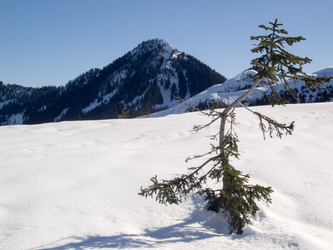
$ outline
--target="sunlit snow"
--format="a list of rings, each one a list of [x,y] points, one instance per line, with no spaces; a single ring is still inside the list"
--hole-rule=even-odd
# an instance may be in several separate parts
[[[333,103],[287,105],[283,107],[260,106],[252,108],[285,123],[295,121],[295,133],[291,136],[263,140],[256,118],[245,109],[237,109],[238,132],[241,154],[240,159],[233,162],[236,167],[251,176],[250,182],[273,187],[272,204],[260,203],[261,211],[252,219],[253,224],[245,227],[243,235],[228,235],[227,226],[220,214],[205,211],[202,198],[197,197],[178,206],[164,206],[152,199],[146,199],[138,195],[141,186],[149,186],[151,177],[157,174],[159,178],[171,178],[178,174],[186,172],[187,167],[200,162],[184,163],[188,156],[209,151],[211,141],[207,136],[217,132],[218,124],[198,133],[191,132],[193,125],[206,123],[210,119],[198,113],[191,113],[154,118],[118,120],[81,121],[53,123],[38,125],[21,125],[0,127],[0,191],[0,249],[97,249],[101,248],[144,249],[276,249],[284,248],[297,249],[330,249],[333,245],[333,201],[331,197],[333,170]]]

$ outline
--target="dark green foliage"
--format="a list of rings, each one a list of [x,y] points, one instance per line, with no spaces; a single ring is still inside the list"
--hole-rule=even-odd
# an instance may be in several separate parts
[[[271,203],[270,194],[273,192],[271,187],[265,187],[258,185],[251,185],[247,184],[250,175],[243,175],[241,171],[237,170],[231,165],[228,163],[224,163],[222,169],[215,169],[219,172],[219,176],[223,174],[223,181],[226,188],[222,190],[214,190],[207,188],[197,194],[204,194],[207,202],[207,209],[216,212],[222,211],[224,217],[229,224],[229,233],[242,234],[243,230],[242,229],[245,225],[251,223],[249,216],[255,214],[259,209],[256,203],[256,200],[263,200]]]
[[[199,104],[194,107],[190,107],[186,110],[191,112],[197,110],[201,110],[218,109],[225,108],[227,105],[223,102],[221,100],[217,100],[207,99],[203,102],[199,102]]]
[[[307,88],[310,89],[311,87],[320,88],[321,84],[325,82],[328,82],[332,79],[328,77],[321,77],[313,78],[304,72],[302,67],[303,65],[311,62],[312,60],[307,57],[303,58],[294,55],[285,50],[285,44],[291,46],[296,43],[306,39],[301,36],[295,37],[287,37],[288,31],[278,28],[283,25],[278,22],[277,18],[274,23],[272,22],[268,23],[273,27],[268,27],[262,24],[258,27],[271,31],[270,35],[252,36],[250,40],[256,40],[260,42],[251,51],[254,53],[262,53],[262,56],[252,60],[251,64],[255,67],[258,72],[256,76],[257,79],[261,79],[266,78],[272,91],[269,97],[269,101],[274,107],[275,103],[279,105],[287,103],[287,100],[285,99],[276,91],[277,85],[280,81],[284,83],[284,92],[288,92],[293,98],[297,100],[297,93],[290,87],[290,78],[295,82],[304,81]]]
[[[66,113],[62,118],[64,120],[70,121],[79,120],[83,120],[84,115],[81,108],[77,106],[72,106],[72,107],[68,109]]]
[[[55,87],[44,87],[38,88],[24,87],[19,85],[11,84],[3,84],[0,89],[0,103],[4,102],[3,106],[0,110],[0,125],[6,125],[6,120],[12,115],[18,114],[22,114],[25,121],[28,116],[35,116],[36,112],[40,112],[46,109],[46,107],[52,104],[56,98],[59,88]],[[39,118],[45,121],[48,120],[46,116]]]
[[[216,84],[222,83],[226,81],[226,78],[216,72],[208,66],[192,56],[183,53],[183,54],[175,59],[174,64],[177,70],[178,76],[180,83],[180,92],[177,96],[184,99],[187,88],[192,96],[197,94],[201,92],[201,89],[206,89],[210,87],[212,82]],[[184,69],[187,71],[184,74]]]
[[[124,106],[122,110],[122,114],[120,115],[118,115],[118,119],[125,119],[129,117],[129,115],[128,110],[127,112],[128,107]]]

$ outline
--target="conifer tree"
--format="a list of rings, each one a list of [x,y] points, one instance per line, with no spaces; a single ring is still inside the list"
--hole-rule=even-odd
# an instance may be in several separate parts
[[[129,114],[127,110],[129,108],[126,106],[125,105],[122,109],[122,114],[118,115],[118,119],[125,119],[129,117]]]
[[[270,194],[273,192],[272,188],[248,184],[249,175],[243,173],[231,165],[231,158],[239,159],[238,144],[238,138],[234,128],[236,106],[242,106],[259,118],[259,127],[265,137],[266,133],[271,137],[275,135],[281,138],[283,134],[292,134],[294,127],[294,122],[287,124],[280,123],[260,113],[252,111],[243,105],[242,101],[261,83],[267,84],[271,89],[269,100],[272,106],[277,105],[284,105],[288,102],[277,92],[277,85],[283,84],[284,91],[290,93],[293,97],[297,98],[291,84],[293,82],[304,81],[307,88],[319,88],[323,82],[328,82],[332,78],[324,77],[313,78],[302,71],[302,65],[310,63],[312,59],[298,57],[285,50],[285,44],[290,46],[305,39],[301,36],[289,37],[287,30],[279,29],[281,25],[276,18],[275,22],[269,22],[270,26],[260,25],[258,26],[270,32],[268,35],[252,36],[251,39],[259,42],[251,51],[262,55],[251,62],[257,71],[253,84],[246,93],[225,108],[221,112],[213,109],[205,113],[213,118],[208,124],[193,127],[197,131],[209,126],[214,123],[220,121],[220,128],[218,133],[211,138],[218,141],[218,145],[212,145],[210,152],[190,158],[187,160],[209,155],[213,155],[199,166],[190,168],[188,173],[176,177],[170,180],[158,180],[156,176],[151,178],[152,184],[146,188],[142,188],[139,194],[145,197],[156,197],[156,200],[163,204],[178,204],[187,199],[193,194],[204,195],[207,203],[206,209],[221,213],[229,224],[229,233],[242,234],[244,225],[251,223],[250,216],[255,214],[259,209],[256,201],[262,200],[266,202],[271,202]],[[213,189],[207,185],[208,178],[222,184],[220,189]]]

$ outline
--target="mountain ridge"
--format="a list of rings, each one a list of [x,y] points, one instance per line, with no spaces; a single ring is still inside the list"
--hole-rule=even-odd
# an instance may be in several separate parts
[[[0,85],[0,125],[23,124],[32,124],[68,120],[83,120],[117,118],[124,107],[128,107],[129,117],[136,117],[172,107],[180,102],[172,96],[176,96],[186,99],[199,93],[205,89],[217,83],[223,83],[226,78],[192,56],[179,51],[160,38],[156,38],[141,43],[135,48],[101,69],[91,69],[68,82],[65,86],[57,87],[27,88],[16,85]]]
[[[126,106],[127,116],[132,117],[153,117],[193,111],[195,107],[199,109],[210,109],[213,105],[217,107],[229,104],[239,97],[253,85],[253,78],[256,73],[254,69],[247,70],[226,81],[224,77],[194,57],[179,51],[162,39],[156,38],[141,43],[135,48],[101,69],[95,68],[88,71],[69,81],[65,86],[57,87],[28,88],[17,85],[7,85],[0,82],[0,125],[25,124],[32,124],[73,120],[91,120],[116,118],[121,115]],[[283,91],[283,84],[277,86],[280,95],[287,99],[290,103],[305,103],[333,101],[333,81],[323,84],[320,89],[307,89],[304,82],[291,83],[297,94],[298,100],[294,99],[291,95]],[[271,89],[263,81],[243,102],[244,106],[269,105],[268,97]],[[312,73],[312,77],[323,76],[333,76],[333,66]]]
[[[257,72],[252,68],[241,73],[221,84],[217,84],[209,88],[181,103],[169,109],[149,115],[152,117],[158,117],[170,114],[178,114],[191,111],[195,108],[202,109],[208,109],[217,104],[222,105],[220,104],[226,105],[230,104],[244,94],[253,84],[253,77]],[[333,101],[333,79],[328,83],[322,84],[321,88],[317,89],[316,88],[306,89],[304,81],[294,82],[289,80],[291,89],[292,88],[296,90],[298,100],[296,100],[289,94],[284,92],[283,88],[283,84],[276,86],[280,95],[287,99],[291,103],[304,103],[327,102]],[[269,105],[268,97],[270,93],[270,87],[265,84],[265,79],[242,103],[247,106],[265,105]],[[326,68],[315,72],[309,75],[315,78],[324,76],[333,77],[333,65]]]

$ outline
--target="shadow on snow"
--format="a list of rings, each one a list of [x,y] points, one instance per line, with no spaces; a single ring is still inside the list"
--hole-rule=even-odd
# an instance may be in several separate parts
[[[76,236],[65,238],[47,245],[42,246],[32,249],[39,250],[83,249],[90,248],[121,248],[125,249],[134,248],[152,248],[166,244],[173,243],[188,243],[205,239],[224,236],[234,240],[242,238],[251,233],[251,230],[245,230],[243,235],[228,235],[228,225],[220,214],[208,211],[202,208],[197,208],[200,206],[200,201],[195,201],[195,209],[191,216],[180,223],[153,230],[146,229],[144,233],[140,234],[123,234],[111,236],[96,236],[76,237]],[[70,242],[71,243],[60,243],[63,242]]]

